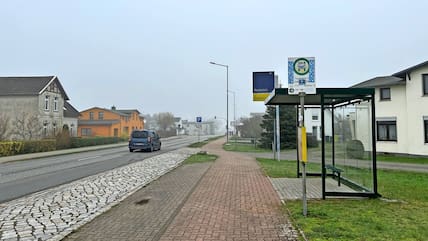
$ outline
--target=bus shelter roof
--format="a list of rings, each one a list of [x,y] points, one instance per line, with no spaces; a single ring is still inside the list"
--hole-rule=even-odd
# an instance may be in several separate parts
[[[316,88],[316,94],[309,94],[305,95],[305,105],[319,105],[323,104],[326,105],[333,106],[349,102],[355,100],[365,100],[373,97],[375,92],[374,88]],[[275,88],[271,93],[265,100],[265,105],[300,105],[300,100],[299,95],[294,95],[289,93],[288,88]]]

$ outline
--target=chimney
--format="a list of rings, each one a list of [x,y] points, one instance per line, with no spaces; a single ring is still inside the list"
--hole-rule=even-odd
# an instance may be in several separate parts
[[[111,110],[116,110],[116,107],[113,105],[111,108]]]

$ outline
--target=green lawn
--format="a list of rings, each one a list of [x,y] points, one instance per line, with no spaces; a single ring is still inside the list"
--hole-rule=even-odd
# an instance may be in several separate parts
[[[189,146],[188,144],[188,147],[195,148],[199,148],[205,145],[210,142],[218,139],[224,137],[222,136],[216,136],[218,137],[213,137],[203,141],[190,144]]]
[[[285,212],[290,212],[294,224],[301,229],[309,240],[428,240],[428,193],[427,189],[428,179],[428,174],[415,173],[409,172],[387,171],[378,170],[378,189],[383,198],[375,199],[346,200],[342,199],[326,200],[312,200],[308,202],[308,217],[302,217],[302,201],[287,201],[283,207]],[[258,159],[267,174],[273,177],[295,177],[296,162],[279,161],[264,159]]]
[[[412,157],[402,156],[384,155],[377,155],[377,161],[393,162],[404,163],[424,164],[428,164],[428,157]]]
[[[256,147],[255,148],[254,144],[240,143],[239,142],[235,143],[235,142],[230,140],[229,143],[225,143],[223,146],[223,149],[227,151],[247,152],[272,152],[272,150],[271,149],[267,149]]]
[[[214,161],[218,158],[217,157],[216,155],[207,154],[197,153],[199,154],[195,154],[186,159],[183,164],[187,164],[202,163]]]

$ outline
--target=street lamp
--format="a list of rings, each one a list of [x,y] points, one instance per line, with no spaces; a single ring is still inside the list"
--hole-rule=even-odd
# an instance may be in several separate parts
[[[227,105],[226,122],[226,131],[227,143],[229,140],[229,124],[228,111],[229,107],[228,100],[229,102],[228,91],[229,93],[228,84],[228,67],[230,66],[217,63],[211,61],[210,64],[221,66],[226,68],[226,91]]]

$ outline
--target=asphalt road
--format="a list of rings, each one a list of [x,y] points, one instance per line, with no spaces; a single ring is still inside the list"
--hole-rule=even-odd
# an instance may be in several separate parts
[[[174,138],[162,139],[162,150],[154,152],[143,152],[135,151],[130,153],[127,146],[118,147],[100,150],[40,158],[36,159],[11,162],[0,164],[0,203],[18,198],[22,196],[53,187],[95,174],[135,162],[141,161],[149,157],[184,147],[190,144],[198,141],[198,137],[192,136],[183,136]],[[200,137],[201,141],[209,137]]]

